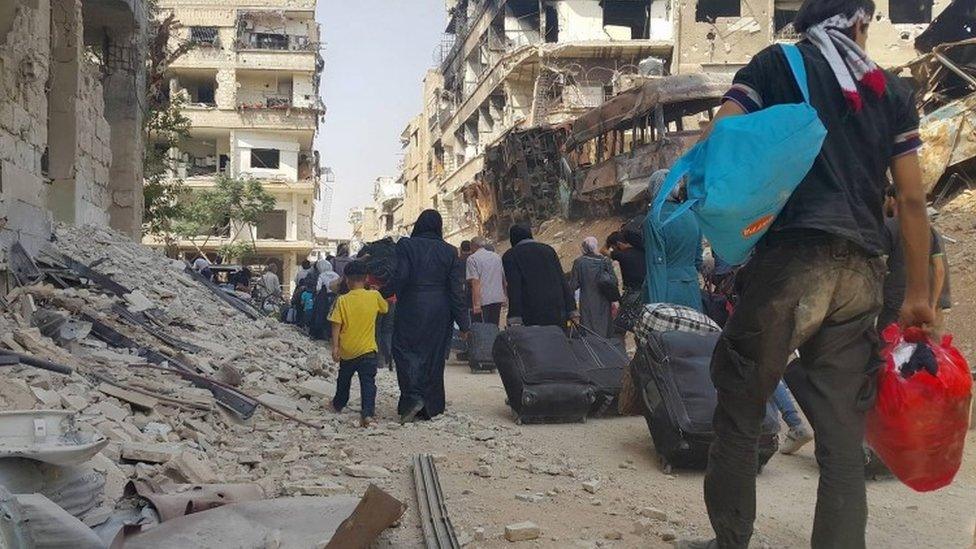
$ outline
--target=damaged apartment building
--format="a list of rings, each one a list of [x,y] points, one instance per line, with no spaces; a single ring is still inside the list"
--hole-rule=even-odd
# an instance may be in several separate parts
[[[660,165],[645,161],[618,181],[604,172],[588,179],[583,170],[614,157],[628,157],[633,165],[649,144],[667,134],[688,140],[694,119],[707,120],[721,95],[713,96],[757,52],[772,43],[799,39],[790,24],[801,2],[797,0],[702,0],[683,2],[668,0],[447,0],[448,24],[438,54],[442,62],[423,79],[424,110],[404,129],[403,217],[406,228],[423,208],[436,208],[444,214],[447,237],[454,243],[495,227],[484,227],[495,209],[512,209],[512,194],[532,195],[537,200],[523,214],[534,222],[570,213],[568,205],[582,187],[619,198],[625,182],[638,180]],[[870,55],[886,68],[905,64],[915,57],[914,40],[949,2],[945,0],[879,0],[869,43]],[[681,89],[707,94],[681,111],[655,121],[655,108],[640,90],[645,85],[664,90],[666,97]],[[628,89],[637,95],[608,108],[635,107],[636,111],[606,113],[614,120],[583,129],[576,121]],[[652,79],[704,75],[673,84],[648,84]],[[516,185],[517,172],[532,174]],[[569,139],[574,150],[563,151]]]
[[[7,251],[16,240],[31,252],[50,239],[54,221],[80,225],[87,224],[111,227],[135,238],[142,232],[142,121],[145,83],[144,51],[147,13],[144,0],[4,0],[0,2],[0,271],[7,267]]]
[[[315,20],[315,0],[159,0],[163,17],[173,14],[181,27],[172,39],[193,44],[193,48],[170,65],[168,94],[183,93],[187,101],[182,112],[191,123],[190,135],[177,150],[170,150],[179,177],[190,190],[214,187],[217,175],[257,179],[276,200],[275,209],[254,225],[233,234],[210,234],[202,251],[214,257],[220,247],[233,242],[254,242],[256,250],[245,262],[255,265],[277,264],[286,284],[293,279],[295,266],[308,257],[314,247],[314,207],[322,171],[313,143],[324,108],[319,95],[319,82],[324,63],[320,53],[319,27]],[[191,256],[197,253],[199,242],[179,241],[179,249]]]

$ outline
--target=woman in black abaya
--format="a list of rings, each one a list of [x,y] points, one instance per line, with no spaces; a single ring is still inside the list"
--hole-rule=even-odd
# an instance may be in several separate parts
[[[440,214],[434,210],[426,210],[418,217],[410,238],[401,238],[396,245],[397,268],[394,280],[394,291],[397,296],[397,313],[395,319],[393,338],[393,352],[401,394],[398,406],[401,422],[412,421],[416,418],[428,419],[445,412],[444,372],[446,351],[451,341],[455,322],[463,333],[468,331],[470,321],[464,298],[464,267],[459,259],[457,249],[443,241],[443,223]]]

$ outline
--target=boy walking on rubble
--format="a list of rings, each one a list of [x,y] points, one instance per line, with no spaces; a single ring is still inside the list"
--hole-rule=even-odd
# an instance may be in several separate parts
[[[339,365],[336,393],[332,401],[332,409],[338,413],[348,404],[353,374],[358,375],[361,395],[361,427],[367,427],[372,423],[375,412],[376,386],[375,381],[378,365],[378,347],[375,336],[377,316],[388,312],[388,303],[377,290],[366,290],[367,268],[362,262],[351,262],[345,268],[345,277],[350,291],[339,297],[329,317],[329,321],[333,323],[332,340],[332,357]]]
[[[704,485],[705,501],[716,539],[696,546],[746,549],[752,536],[756,510],[757,443],[766,403],[781,379],[791,352],[800,349],[800,368],[790,369],[790,386],[813,427],[820,478],[811,543],[813,548],[864,549],[867,514],[862,446],[866,411],[873,405],[879,364],[875,323],[882,304],[882,208],[886,172],[890,169],[897,189],[908,286],[899,319],[906,326],[924,326],[934,321],[928,287],[929,231],[917,152],[920,145],[918,117],[910,90],[894,76],[879,69],[863,51],[875,8],[872,0],[805,0],[793,24],[804,37],[798,44],[807,73],[811,102],[828,132],[817,159],[738,276],[739,302],[716,348],[710,369],[719,397],[713,421],[716,437],[711,447]],[[715,120],[754,112],[773,105],[801,103],[803,99],[781,47],[777,44],[758,53],[737,75]]]

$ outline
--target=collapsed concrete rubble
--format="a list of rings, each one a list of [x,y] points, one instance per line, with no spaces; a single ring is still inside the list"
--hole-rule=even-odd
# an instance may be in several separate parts
[[[230,517],[265,516],[265,521],[255,521],[248,544],[236,543],[241,532],[212,528],[209,537],[219,546],[268,546],[276,535],[275,547],[335,546],[328,541],[359,503],[352,489],[326,478],[363,464],[347,455],[337,418],[322,422],[336,369],[324,350],[295,329],[265,318],[253,319],[184,272],[184,266],[105,228],[58,227],[49,247],[34,257],[12,250],[11,272],[18,286],[0,300],[0,360],[5,378],[0,393],[0,488],[0,537],[11,546],[51,547],[70,539],[73,547],[100,547],[131,535],[125,546],[156,547],[154,536],[170,539],[192,526]],[[355,546],[363,546],[398,519],[406,507],[376,488],[359,504],[370,518],[354,521],[353,527],[371,526],[369,537],[357,529]],[[295,505],[318,512],[308,527],[281,534],[297,514],[271,510]],[[279,496],[311,496],[300,501],[278,500]],[[187,514],[200,519],[178,523]]]

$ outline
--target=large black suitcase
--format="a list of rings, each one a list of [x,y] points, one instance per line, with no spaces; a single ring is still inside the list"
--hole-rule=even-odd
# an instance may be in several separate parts
[[[494,360],[492,355],[494,342],[499,333],[499,329],[497,325],[488,323],[472,323],[469,334],[468,345],[468,361],[472,372],[491,372],[495,370]]]
[[[717,401],[717,393],[710,376],[710,364],[713,351],[720,337],[720,333],[700,334],[676,332],[652,332],[645,345],[640,347],[630,367],[645,405],[645,417],[663,469],[669,472],[672,468],[703,469],[707,466],[709,446],[714,438],[712,421]],[[778,450],[779,414],[773,405],[768,403],[759,444],[759,470],[767,463]]]
[[[507,395],[508,403],[515,413],[517,424],[539,423],[564,423],[584,421],[594,400],[592,387],[582,366],[574,355],[569,340],[560,328],[552,326],[511,327],[498,335],[493,346],[493,358]]]
[[[574,334],[570,342],[574,354],[583,367],[586,375],[594,388],[594,402],[590,412],[591,417],[618,415],[618,400],[620,395],[624,370],[627,366],[629,361],[620,341],[615,341],[592,334]]]

